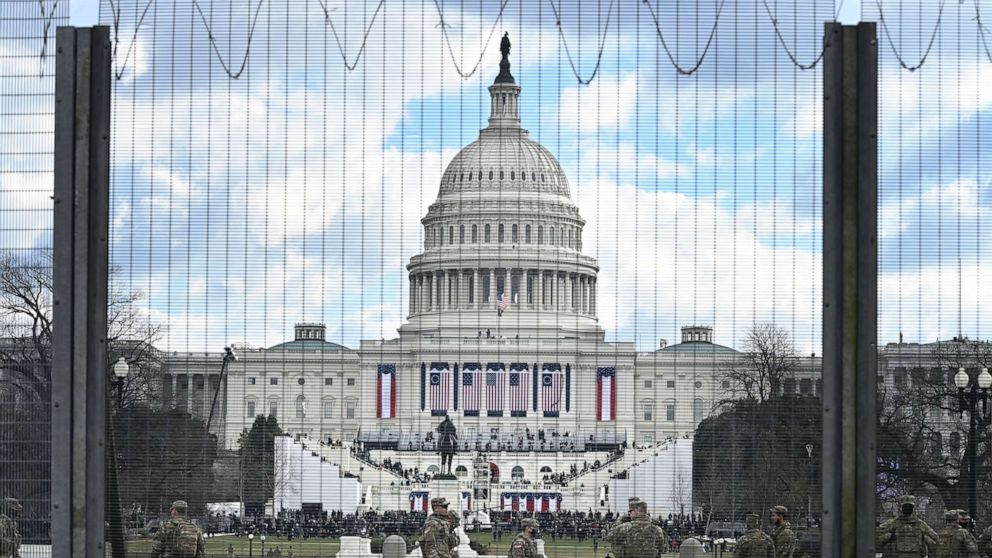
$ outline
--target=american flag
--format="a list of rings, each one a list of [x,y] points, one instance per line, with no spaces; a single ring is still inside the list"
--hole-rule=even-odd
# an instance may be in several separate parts
[[[509,391],[511,416],[522,417],[526,415],[528,404],[527,374],[528,370],[526,364],[512,364],[510,368],[509,381]]]
[[[544,366],[541,377],[543,417],[559,417],[561,409],[562,387],[563,383],[560,365],[554,364]]]
[[[478,363],[466,363],[463,368],[462,385],[463,411],[465,416],[478,416],[481,406],[481,402],[483,385],[482,372]]]
[[[508,308],[510,304],[510,300],[507,294],[504,293],[500,295],[499,300],[497,306],[498,315],[501,316],[504,311]]]
[[[596,394],[597,410],[597,421],[613,421],[616,417],[616,372],[615,367],[602,367],[597,369],[597,390]]]
[[[504,368],[502,363],[491,363],[487,365],[486,382],[487,402],[488,416],[503,416],[503,404],[504,396],[503,391],[504,377]]]
[[[396,374],[395,365],[389,364],[382,364],[377,366],[377,417],[382,418],[395,418],[396,392]]]
[[[432,416],[442,416],[446,414],[449,406],[449,396],[451,389],[451,373],[447,363],[432,363],[429,375],[430,395],[430,407]]]

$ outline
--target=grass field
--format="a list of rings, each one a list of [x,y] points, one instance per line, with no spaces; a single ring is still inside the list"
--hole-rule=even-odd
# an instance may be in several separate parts
[[[265,553],[277,547],[281,549],[283,558],[288,558],[288,551],[292,546],[294,558],[336,558],[340,543],[335,539],[295,539],[291,542],[281,537],[267,537],[265,545]],[[557,541],[545,540],[545,551],[549,558],[603,558],[609,550],[609,545],[601,542],[597,552],[589,540],[580,542],[574,539],[562,539]],[[206,548],[208,558],[226,558],[228,545],[233,545],[237,558],[249,557],[249,541],[244,537],[222,536],[207,540]],[[472,533],[470,539],[489,545],[489,554],[505,556],[513,539],[511,535],[495,543],[489,533],[476,534]],[[151,540],[144,539],[128,542],[128,557],[144,558],[151,549]],[[251,557],[263,556],[261,544],[257,536],[251,546]]]

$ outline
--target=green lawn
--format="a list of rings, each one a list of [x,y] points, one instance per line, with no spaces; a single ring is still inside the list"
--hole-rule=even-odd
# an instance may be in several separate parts
[[[282,551],[283,558],[288,558],[288,551],[291,545],[296,558],[335,558],[339,548],[339,542],[335,539],[294,539],[291,543],[282,537],[266,537],[265,552],[278,546]],[[561,539],[556,541],[546,540],[545,549],[548,558],[603,558],[609,550],[609,545],[601,542],[598,552],[594,552],[592,543],[589,539],[581,542],[574,539]],[[228,545],[233,545],[236,557],[243,558],[249,556],[249,543],[246,537],[223,536],[207,539],[206,550],[209,558],[226,558]],[[505,556],[515,535],[504,535],[500,541],[494,542],[490,533],[470,533],[470,539],[489,545],[489,553]],[[128,558],[144,558],[151,548],[151,539],[131,540],[128,545]],[[252,545],[252,557],[264,556],[260,553],[262,546],[257,536]]]

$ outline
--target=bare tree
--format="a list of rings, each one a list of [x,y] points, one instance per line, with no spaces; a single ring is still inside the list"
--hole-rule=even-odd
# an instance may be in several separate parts
[[[52,255],[50,251],[39,251],[29,256],[18,256],[11,253],[0,254],[0,376],[3,389],[11,391],[14,397],[21,400],[50,400],[53,321],[53,296]],[[129,364],[130,374],[124,379],[122,405],[148,402],[156,391],[162,368],[162,358],[151,344],[159,338],[161,328],[144,317],[139,306],[145,295],[141,291],[130,289],[113,279],[119,271],[111,267],[108,300],[108,374],[112,373],[110,365],[122,357]]]
[[[785,380],[794,377],[799,365],[797,353],[790,335],[786,330],[773,324],[757,324],[750,328],[743,341],[741,354],[723,364],[723,372],[731,382],[735,384],[736,392],[747,399],[766,401],[777,393]]]

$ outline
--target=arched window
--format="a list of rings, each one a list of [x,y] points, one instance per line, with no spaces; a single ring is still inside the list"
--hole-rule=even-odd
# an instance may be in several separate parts
[[[454,228],[453,226],[449,226],[448,236],[448,240],[449,244],[454,244]]]
[[[515,180],[515,171],[511,170],[510,176],[511,180]]]
[[[436,233],[438,237],[438,246],[443,246],[444,244],[444,238],[443,229],[442,227],[438,227],[436,231]]]
[[[543,225],[539,225],[538,227],[537,238],[537,243],[539,244],[543,244],[544,240],[544,229]]]
[[[572,230],[570,227],[568,230],[568,247],[571,248],[573,247]]]
[[[511,473],[511,479],[515,481],[519,481],[525,479],[524,468],[518,465],[512,468]]]
[[[478,230],[477,225],[473,224],[472,226],[471,233],[471,242],[473,243],[477,243],[478,241]]]
[[[490,173],[489,174],[488,178],[489,180],[493,180],[494,176],[494,174],[492,170],[488,172]]]
[[[272,398],[268,401],[269,407],[269,416],[274,418],[278,418],[278,398]]]
[[[527,172],[523,171],[521,173],[521,179],[524,181],[526,181],[526,173]]]
[[[555,243],[555,226],[554,228],[553,226],[549,228],[549,243],[552,245],[556,244]]]
[[[455,468],[455,476],[461,478],[465,477],[468,475],[468,471],[466,467],[462,465],[460,465]]]
[[[246,411],[246,415],[249,419],[253,419],[256,415],[256,402],[255,398],[250,397],[246,399],[245,405]]]
[[[531,224],[530,226],[529,224],[525,226],[525,243],[531,243]]]
[[[700,398],[696,398],[693,402],[693,421],[697,424],[703,420],[706,416],[706,406],[704,401]]]
[[[471,182],[473,178],[474,172],[469,172],[468,175],[468,181]]]
[[[460,225],[459,232],[459,243],[464,245],[465,241],[465,227],[464,225]]]
[[[296,418],[304,418],[306,411],[306,401],[305,396],[299,395],[296,399]]]
[[[504,179],[504,172],[505,171],[501,170],[499,172],[499,179],[502,180]]]
[[[549,474],[553,472],[551,468],[548,466],[542,466],[540,470],[540,471],[543,475],[545,473]]]
[[[464,173],[460,173],[459,177],[459,181],[464,182],[465,178]]]
[[[427,468],[426,472],[432,476],[438,474],[439,470],[438,466],[434,465],[432,465]]]
[[[498,225],[498,240],[497,238],[498,243],[500,243],[504,242],[504,226],[502,223]]]
[[[532,181],[536,181],[536,173],[533,173],[532,171]]]
[[[513,243],[517,243],[518,241],[518,226],[517,224],[513,224],[511,228],[511,242]]]
[[[484,242],[486,243],[490,243],[491,241],[491,228],[490,224],[485,224],[484,229]]]

